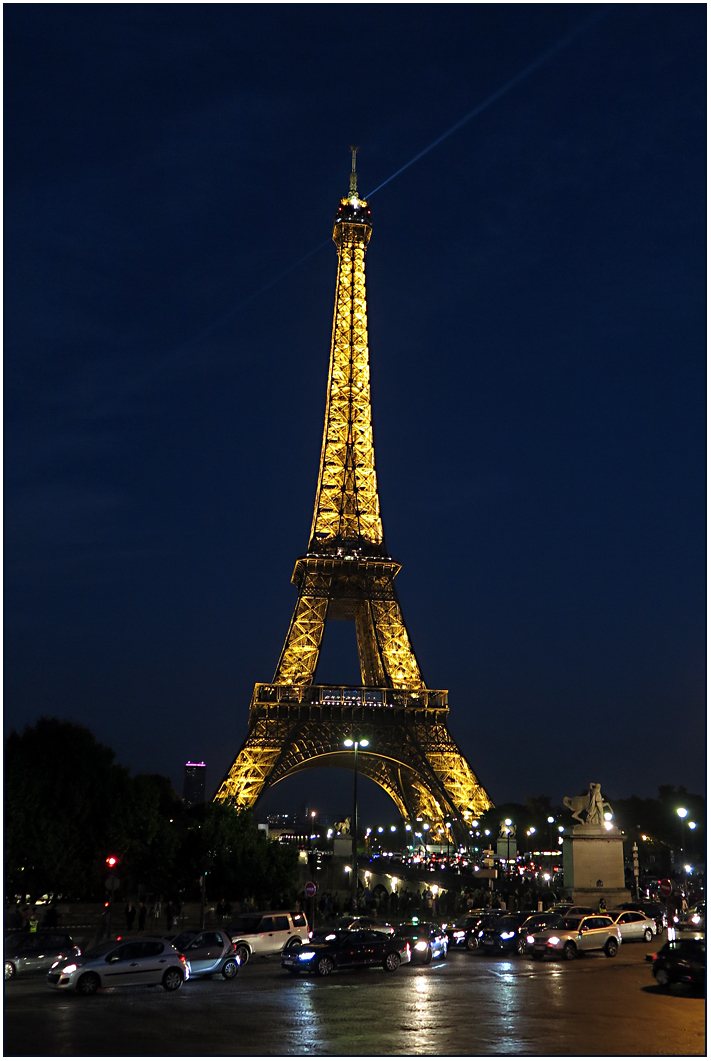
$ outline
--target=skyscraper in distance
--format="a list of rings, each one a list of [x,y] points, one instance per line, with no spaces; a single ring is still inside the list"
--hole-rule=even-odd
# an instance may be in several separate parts
[[[184,771],[184,776],[183,799],[186,807],[192,807],[201,804],[205,802],[205,787],[206,765],[204,762],[196,763],[189,761],[185,764]]]

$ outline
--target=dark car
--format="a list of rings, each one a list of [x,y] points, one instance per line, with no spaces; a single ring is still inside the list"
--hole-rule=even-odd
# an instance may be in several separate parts
[[[69,935],[52,931],[39,931],[35,933],[15,932],[6,937],[4,945],[5,981],[10,980],[17,976],[47,972],[56,961],[81,956],[81,948],[76,946]]]
[[[522,953],[519,949],[519,934],[521,926],[531,917],[531,910],[520,912],[511,912],[497,918],[489,918],[478,931],[478,946],[486,954],[515,952]],[[525,949],[525,935],[523,939]]]
[[[429,964],[433,958],[446,958],[448,949],[448,938],[446,933],[439,925],[429,922],[422,922],[413,919],[412,921],[400,924],[395,931],[395,940],[408,942],[411,949],[413,963]]]
[[[212,975],[219,972],[225,979],[231,980],[237,975],[240,959],[236,952],[236,948],[231,939],[224,931],[214,929],[208,930],[191,929],[183,931],[171,941],[175,949],[184,955],[189,967],[190,979]]]
[[[549,911],[532,914],[520,925],[517,936],[517,953],[522,955],[528,953],[529,947],[526,937],[533,934],[538,931],[544,929],[551,928],[561,920],[563,915],[558,911]]]
[[[296,976],[301,973],[316,973],[321,976],[328,976],[336,969],[380,965],[389,972],[395,971],[401,963],[411,961],[411,946],[406,940],[397,940],[390,934],[369,929],[339,930],[316,935],[304,946],[282,953],[281,966]]]
[[[443,926],[447,934],[450,948],[455,947],[465,947],[473,951],[478,946],[477,933],[482,924],[482,918],[502,916],[503,911],[490,909],[473,911],[461,916],[454,922]]]
[[[705,939],[682,938],[669,941],[652,957],[652,974],[660,987],[667,988],[673,983],[685,983],[699,986],[705,984]]]

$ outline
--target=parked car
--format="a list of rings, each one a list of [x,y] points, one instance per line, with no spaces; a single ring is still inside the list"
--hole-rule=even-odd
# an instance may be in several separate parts
[[[304,973],[316,973],[321,976],[330,975],[335,969],[382,965],[387,971],[394,972],[402,963],[411,961],[411,947],[407,940],[397,939],[391,934],[368,929],[340,930],[316,935],[305,945],[284,953],[281,962],[282,966],[295,976]]]
[[[17,932],[7,935],[4,944],[5,981],[10,980],[17,976],[47,972],[56,961],[69,960],[81,955],[81,948],[75,944],[70,935],[54,932],[39,931],[35,933]]]
[[[657,931],[656,920],[647,917],[643,911],[611,910],[607,914],[620,930],[622,942],[638,941],[643,940],[649,943]]]
[[[570,961],[586,951],[601,950],[609,957],[614,957],[618,951],[621,940],[620,930],[607,915],[581,917],[563,917],[555,927],[540,930],[526,937],[531,955],[535,959],[540,958],[545,954],[564,957]]]
[[[279,953],[288,947],[308,942],[309,936],[309,927],[305,916],[302,912],[276,911],[243,915],[235,919],[228,927],[226,931],[235,947],[235,953],[240,959],[241,965],[245,965],[252,955],[267,955]]]
[[[518,953],[522,955],[527,953],[529,948],[526,940],[528,935],[532,935],[537,931],[543,929],[551,928],[558,923],[563,915],[559,912],[551,911],[546,912],[536,913],[528,917],[519,928],[517,935],[517,944],[516,949]]]
[[[236,948],[227,934],[223,931],[214,929],[207,931],[194,929],[183,931],[171,941],[173,946],[179,953],[184,954],[189,968],[190,980],[219,973],[228,980],[236,977],[240,963],[240,959],[236,952]]]
[[[446,958],[448,950],[448,940],[446,932],[439,926],[433,923],[414,920],[413,921],[400,924],[395,930],[394,937],[397,941],[407,941],[410,945],[413,963],[429,964],[433,958]]]
[[[490,955],[497,953],[519,952],[519,932],[521,925],[531,917],[531,910],[521,912],[510,912],[501,917],[488,919],[478,933],[478,946],[485,954]]]
[[[660,987],[667,988],[673,983],[686,983],[694,985],[705,985],[705,939],[682,938],[666,942],[658,953],[651,956],[653,975]]]
[[[174,948],[170,942],[162,938],[143,937],[126,941],[114,940],[104,941],[68,963],[64,959],[56,961],[47,976],[48,985],[57,989],[74,990],[83,995],[92,995],[101,987],[113,987],[162,984],[165,989],[171,992],[179,989],[190,974],[185,956]]]

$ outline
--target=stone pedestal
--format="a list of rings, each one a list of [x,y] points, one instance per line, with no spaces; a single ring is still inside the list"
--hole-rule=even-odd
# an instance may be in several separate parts
[[[352,838],[349,836],[337,836],[333,838],[333,852],[335,857],[338,857],[350,859],[352,855]]]
[[[604,897],[607,908],[611,909],[619,904],[630,900],[630,892],[625,887],[624,872],[623,835],[617,828],[609,830],[597,825],[577,825],[563,837],[564,888],[566,896],[572,899],[574,904],[587,906],[597,910],[600,900]]]

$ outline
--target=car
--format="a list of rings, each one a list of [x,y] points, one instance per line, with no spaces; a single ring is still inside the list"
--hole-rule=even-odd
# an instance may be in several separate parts
[[[581,917],[585,915],[592,915],[598,913],[602,913],[602,911],[595,910],[591,907],[576,905],[571,905],[565,912],[565,917]]]
[[[429,964],[433,957],[446,959],[448,950],[448,940],[446,932],[439,925],[429,922],[420,922],[417,918],[409,922],[402,923],[395,929],[394,938],[399,941],[404,940],[410,944],[413,963]]]
[[[225,980],[235,979],[241,962],[234,943],[224,931],[213,929],[209,930],[191,929],[182,932],[170,942],[179,953],[184,954],[189,967],[190,979],[211,976],[219,972]]]
[[[321,976],[328,976],[336,969],[380,965],[389,972],[394,972],[402,963],[411,961],[411,948],[408,941],[395,938],[392,934],[359,928],[352,930],[340,930],[314,935],[308,944],[284,953],[281,960],[281,966],[295,976],[304,973],[316,973]]]
[[[101,987],[118,987],[138,985],[162,985],[169,992],[177,991],[190,976],[188,964],[184,955],[176,950],[169,941],[159,937],[143,937],[139,939],[122,940],[114,939],[96,945],[68,963],[64,959],[56,960],[46,977],[49,987],[61,990],[73,990],[82,995],[93,995]]]
[[[492,917],[501,916],[502,911],[493,909],[473,910],[453,921],[442,925],[447,934],[450,948],[455,947],[465,947],[469,949],[474,949],[478,946],[477,933],[484,917]]]
[[[657,926],[657,933],[661,933],[667,926],[667,919],[666,908],[662,903],[651,901],[638,901],[640,900],[627,903],[621,903],[615,908],[618,910],[627,910],[644,912],[646,916],[654,919]]]
[[[611,910],[607,914],[619,928],[621,933],[622,942],[638,941],[643,940],[649,943],[657,932],[657,925],[655,920],[646,916],[643,911]]]
[[[527,944],[532,957],[537,960],[545,955],[558,956],[571,960],[589,951],[601,950],[609,957],[615,957],[621,943],[620,930],[606,914],[582,917],[562,917],[556,926],[546,929],[539,930],[527,936]]]
[[[673,983],[686,983],[699,986],[705,984],[705,938],[683,938],[668,941],[662,947],[659,952],[651,956],[652,966],[652,974],[661,988],[668,988]]]
[[[479,919],[475,927],[466,934],[465,945],[468,951],[474,951],[478,949],[484,936],[497,931],[497,926],[506,917],[506,911],[495,911],[482,915]]]
[[[490,955],[496,953],[519,952],[519,933],[521,925],[531,918],[531,910],[520,912],[510,912],[500,917],[487,919],[478,932],[478,946],[485,954]]]
[[[538,930],[550,928],[557,924],[561,919],[563,915],[559,912],[553,911],[534,913],[526,919],[519,928],[517,936],[517,944],[516,949],[518,953],[522,955],[528,953],[529,947],[526,941],[528,935],[532,935]]]
[[[266,956],[282,952],[285,948],[300,945],[309,940],[309,926],[305,915],[301,912],[283,911],[272,911],[262,913],[246,914],[234,919],[225,931],[235,946],[235,951],[243,967],[253,954]]]
[[[394,926],[388,922],[380,919],[367,916],[359,916],[343,915],[334,919],[324,926],[322,930],[334,931],[361,928],[367,928],[382,932],[389,934],[393,934],[395,930]]]
[[[70,935],[49,931],[39,931],[35,933],[23,932],[15,932],[7,936],[4,943],[5,981],[11,980],[17,976],[47,972],[56,961],[69,960],[81,955],[81,948],[75,944]]]

